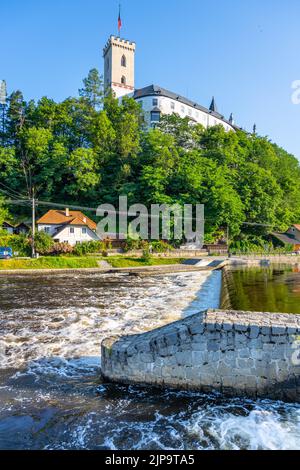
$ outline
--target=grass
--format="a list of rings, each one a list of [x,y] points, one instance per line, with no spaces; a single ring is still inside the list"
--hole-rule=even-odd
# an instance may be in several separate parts
[[[8,270],[31,269],[69,269],[92,268],[97,268],[98,266],[96,258],[78,257],[43,257],[36,259],[24,259],[0,260],[0,270]]]
[[[111,264],[115,268],[138,267],[148,266],[167,265],[181,264],[185,260],[182,258],[152,258],[148,261],[146,261],[142,258],[126,257],[109,257],[104,259]]]
[[[98,262],[101,260],[105,260],[115,268],[137,267],[161,265],[181,264],[185,259],[179,258],[152,258],[148,261],[143,260],[142,258],[126,257],[111,257],[107,258],[86,256],[80,257],[67,257],[62,256],[58,257],[41,257],[37,259],[22,259],[0,260],[0,270],[9,270],[54,269],[72,269],[95,268],[99,267]]]

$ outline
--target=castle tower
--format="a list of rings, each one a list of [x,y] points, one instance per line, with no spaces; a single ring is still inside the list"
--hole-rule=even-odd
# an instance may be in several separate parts
[[[106,90],[112,89],[117,98],[127,95],[134,92],[135,86],[134,76],[135,70],[135,50],[136,46],[134,42],[130,42],[115,36],[111,36],[103,50],[104,64],[104,85]]]

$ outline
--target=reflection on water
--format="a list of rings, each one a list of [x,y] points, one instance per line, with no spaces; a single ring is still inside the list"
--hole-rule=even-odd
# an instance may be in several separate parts
[[[254,402],[250,400],[226,399],[217,396],[119,386],[100,382],[100,345],[103,338],[112,334],[140,332],[199,311],[208,307],[219,307],[221,272],[207,273],[201,272],[142,278],[121,275],[109,276],[97,275],[19,276],[0,279],[0,448],[5,449],[177,449],[300,448],[300,407],[271,401]]]
[[[300,313],[300,269],[299,265],[292,266],[280,265],[274,265],[269,267],[263,267],[233,268],[225,274],[226,280],[224,288],[227,294],[227,301],[231,305],[222,305],[225,307],[230,307],[234,309],[257,311],[262,311],[288,313]]]

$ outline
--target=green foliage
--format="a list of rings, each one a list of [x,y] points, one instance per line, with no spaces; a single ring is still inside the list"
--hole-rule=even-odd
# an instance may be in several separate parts
[[[25,257],[30,256],[31,252],[31,245],[30,241],[25,234],[15,235],[6,234],[0,233],[0,246],[4,247],[8,247],[12,248],[13,252],[14,253],[18,253],[18,256],[23,257]]]
[[[19,260],[21,259],[4,260],[0,260],[0,270],[7,270],[30,269],[76,269],[97,268],[98,264],[97,259],[92,257],[81,258],[69,257],[41,257],[37,259]]]
[[[104,255],[108,254],[107,253],[107,249],[111,248],[110,247],[110,243],[105,241],[91,241],[87,242],[79,243],[73,248],[73,251],[74,255],[79,256],[83,256],[88,254],[92,254],[101,253]]]
[[[149,247],[143,249],[143,254],[141,258],[142,262],[147,263],[149,263],[150,262],[152,257],[149,250]]]
[[[88,77],[83,80],[84,86],[83,88],[79,90],[79,95],[85,99],[86,99],[89,104],[95,109],[101,106],[103,99],[103,84],[102,79],[97,69],[91,69],[89,72]]]
[[[40,232],[36,232],[34,239],[35,248],[37,253],[44,255],[51,253],[53,248],[54,242],[51,236],[43,231],[38,231]]]
[[[104,98],[102,80],[97,70],[91,70],[78,97],[71,97],[59,103],[45,97],[37,102],[25,102],[21,92],[17,91],[10,96],[5,125],[4,145],[0,146],[0,181],[16,191],[26,194],[28,185],[34,185],[39,199],[68,204],[88,205],[94,207],[99,203],[109,203],[117,206],[119,195],[127,195],[130,203],[143,203],[150,209],[151,204],[205,204],[206,232],[206,242],[217,242],[217,231],[226,232],[229,227],[230,240],[244,245],[243,236],[258,241],[274,230],[283,231],[292,223],[300,223],[300,166],[297,159],[264,137],[246,133],[242,131],[226,132],[221,125],[205,129],[199,125],[191,125],[188,119],[181,119],[178,115],[165,116],[155,130],[145,131],[143,112],[139,104],[127,96],[120,102],[110,94]],[[29,216],[29,208],[15,206],[11,210],[13,216]],[[145,249],[143,245],[127,240],[126,249]],[[7,215],[0,200],[0,223]],[[244,222],[262,224],[257,226],[244,225]],[[78,251],[89,252],[79,246]]]
[[[170,251],[174,250],[173,245],[172,247],[169,243],[162,241],[152,241],[151,244],[153,251],[153,253],[166,253],[169,251]]]
[[[4,222],[8,215],[8,211],[4,204],[4,201],[1,195],[0,196],[0,226],[1,226],[3,222]]]

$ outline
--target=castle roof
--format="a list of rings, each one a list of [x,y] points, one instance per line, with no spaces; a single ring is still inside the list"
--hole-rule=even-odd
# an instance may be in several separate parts
[[[215,100],[215,99],[213,96],[209,110],[217,113],[218,112],[217,107]]]
[[[194,108],[203,112],[210,114],[234,127],[226,118],[217,111],[216,106],[214,106],[214,109],[209,109],[198,104],[180,95],[165,89],[159,86],[155,85],[150,85],[140,89],[136,89],[132,98],[137,99],[142,98],[150,96],[161,96],[169,98],[173,100]],[[213,100],[215,105],[214,98]]]

